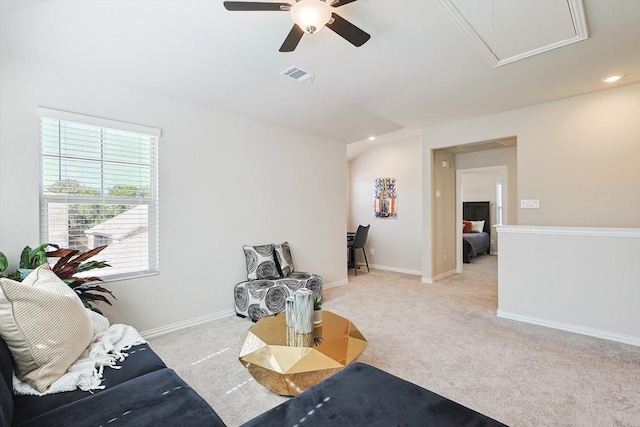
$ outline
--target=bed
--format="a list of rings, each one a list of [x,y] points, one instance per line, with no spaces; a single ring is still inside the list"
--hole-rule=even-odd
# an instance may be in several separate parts
[[[482,230],[478,232],[463,232],[463,263],[470,263],[471,259],[482,253],[490,254],[490,245],[491,241],[490,234],[491,227],[490,216],[490,202],[486,201],[480,202],[463,202],[463,221],[484,221]]]

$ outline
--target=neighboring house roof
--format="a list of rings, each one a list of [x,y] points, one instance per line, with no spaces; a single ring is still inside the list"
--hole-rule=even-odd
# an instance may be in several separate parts
[[[97,276],[102,277],[113,274],[122,274],[132,272],[138,272],[144,269],[148,268],[149,262],[148,250],[144,250],[148,247],[148,231],[146,230],[134,236],[118,241],[111,243],[98,254],[91,259],[93,260],[104,261],[113,266],[98,270],[92,270],[85,273],[77,274],[80,276]]]
[[[139,205],[83,232],[86,234],[91,235],[103,236],[117,241],[125,239],[143,227],[147,227],[148,223],[148,205]]]

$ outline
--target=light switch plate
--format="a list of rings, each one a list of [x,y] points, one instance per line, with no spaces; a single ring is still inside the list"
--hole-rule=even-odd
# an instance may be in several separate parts
[[[539,200],[537,199],[522,199],[520,207],[523,209],[538,209],[539,207]]]

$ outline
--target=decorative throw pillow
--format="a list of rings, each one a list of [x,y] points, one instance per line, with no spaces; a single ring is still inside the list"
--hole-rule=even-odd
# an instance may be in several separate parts
[[[288,242],[281,243],[283,244],[273,246],[276,257],[276,261],[282,277],[287,277],[296,270],[295,269],[290,249]]]
[[[469,233],[471,232],[472,224],[470,221],[463,221],[463,233]]]
[[[474,233],[479,233],[483,232],[484,226],[485,221],[483,220],[481,221],[471,221],[471,232]]]
[[[276,279],[281,277],[275,262],[274,253],[274,248],[272,244],[266,244],[268,245],[252,246],[243,246],[246,259],[247,276],[248,280],[267,279]]]
[[[76,293],[50,270],[46,264],[32,271],[22,283],[0,277],[0,334],[7,344],[15,362],[16,376],[40,392],[45,392],[53,382],[65,373],[91,343],[93,336],[92,326],[86,309]]]

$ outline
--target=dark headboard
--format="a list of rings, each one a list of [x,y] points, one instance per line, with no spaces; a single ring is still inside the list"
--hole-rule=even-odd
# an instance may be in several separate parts
[[[481,202],[463,202],[463,220],[467,220],[476,221],[485,220],[483,231],[490,234],[491,227],[490,218],[490,202],[486,201]]]

